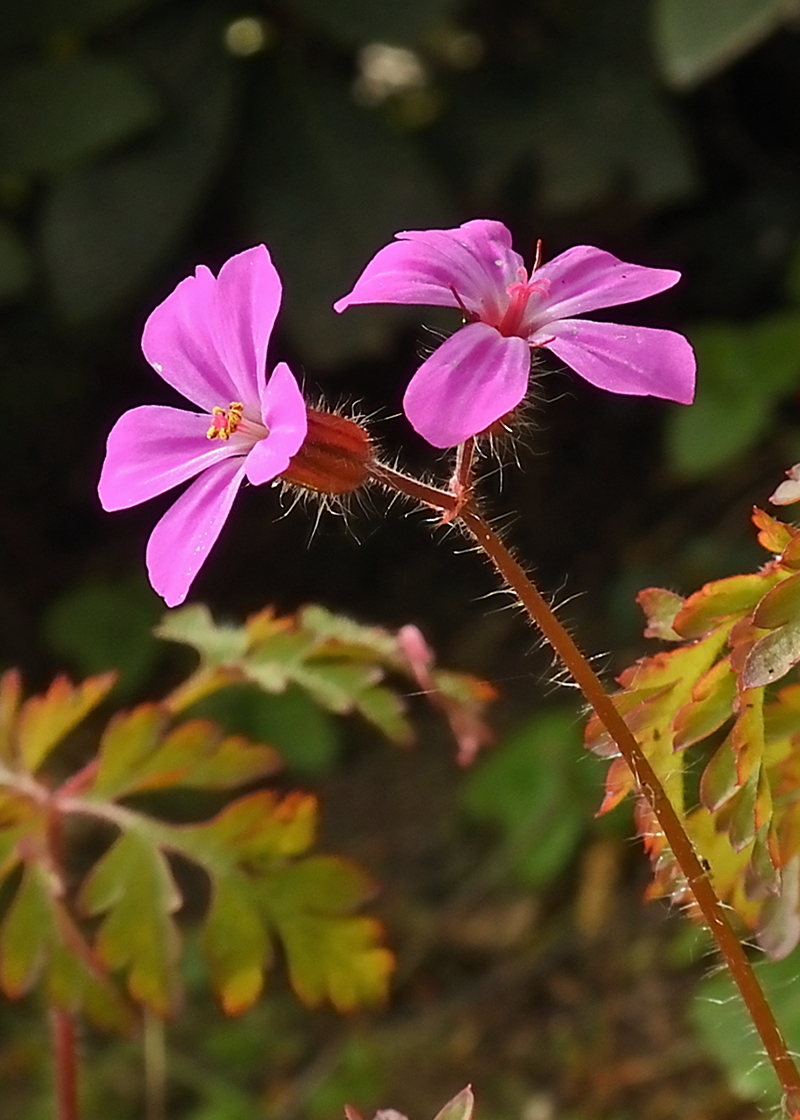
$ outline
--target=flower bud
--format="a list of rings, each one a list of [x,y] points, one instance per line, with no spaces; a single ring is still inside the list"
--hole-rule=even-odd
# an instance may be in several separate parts
[[[366,483],[370,475],[370,466],[374,458],[371,440],[366,430],[356,422],[337,414],[308,409],[307,418],[308,425],[305,440],[281,476],[283,480],[307,489],[326,494],[343,494],[356,490]]]

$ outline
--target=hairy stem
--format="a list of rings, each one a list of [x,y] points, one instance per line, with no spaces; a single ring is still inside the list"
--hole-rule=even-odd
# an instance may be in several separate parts
[[[597,675],[518,562],[481,515],[471,499],[454,509],[458,499],[380,464],[372,473],[380,483],[442,512],[446,521],[458,518],[508,586],[519,599],[533,624],[539,629],[579,687],[623,756],[657,819],[743,999],[784,1093],[784,1110],[794,1120],[800,1120],[800,1075],[777,1025],[776,1020],[740,942],[728,920],[679,817],[644,752],[603,687]]]
[[[78,1102],[77,1043],[75,1022],[73,1016],[60,1008],[52,1007],[49,1011],[53,1054],[56,1112],[56,1120],[79,1120]]]

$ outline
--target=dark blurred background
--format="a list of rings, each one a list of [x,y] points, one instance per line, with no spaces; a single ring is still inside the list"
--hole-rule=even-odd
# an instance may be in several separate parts
[[[539,237],[549,258],[576,243],[596,244],[627,260],[683,271],[683,283],[660,298],[612,312],[624,321],[684,330],[700,360],[698,402],[690,410],[652,400],[606,396],[546,360],[536,381],[530,427],[500,472],[491,461],[485,489],[512,540],[557,602],[582,593],[564,609],[588,651],[604,654],[609,676],[644,649],[634,592],[654,582],[686,594],[703,581],[760,563],[747,519],[800,454],[800,13],[785,0],[274,0],[241,5],[219,0],[6,0],[0,19],[0,366],[5,414],[0,492],[0,661],[21,666],[30,685],[41,686],[58,667],[80,672],[122,664],[131,696],[161,690],[172,669],[156,655],[148,632],[162,609],[143,577],[143,544],[166,500],[113,516],[101,513],[95,490],[106,432],[127,406],[174,400],[140,354],[145,315],[200,261],[216,270],[232,253],[265,240],[285,283],[284,304],[269,356],[287,360],[313,395],[375,417],[375,433],[390,457],[400,452],[416,470],[446,469],[399,416],[402,393],[434,329],[456,325],[436,312],[365,307],[336,317],[330,304],[347,291],[368,258],[399,229],[454,225],[477,216],[503,219],[527,259]],[[475,556],[459,556],[424,523],[370,495],[340,518],[290,503],[268,488],[242,492],[226,531],[192,591],[220,616],[242,616],[270,602],[285,611],[311,600],[384,625],[419,622],[449,664],[498,679],[503,692],[502,729],[552,701],[549,664],[517,616],[478,601],[495,586]],[[350,831],[373,856],[377,873],[431,874],[418,786],[443,791],[456,781],[446,745],[432,761],[390,759],[361,745],[324,775],[339,841],[368,801],[380,808]],[[516,1069],[495,1105],[529,1120],[544,1120],[590,1093],[589,1116],[628,1115],[624,1086],[650,1082],[638,1065],[614,1089],[568,1078],[552,1097]],[[342,1088],[314,1101],[293,1084],[289,1105],[265,1089],[229,1106],[198,1103],[174,1115],[233,1120],[261,1101],[265,1115],[339,1115]],[[637,1099],[637,1116],[732,1115],[737,1106],[723,1096],[680,1112],[679,1075],[660,1112]],[[392,773],[409,801],[398,828],[408,865],[369,829],[387,828]],[[624,846],[617,858],[632,886],[618,908],[637,916],[644,872]],[[422,886],[436,898],[473,858],[468,838],[449,873]],[[482,1037],[475,1024],[446,1045],[473,1062]],[[581,982],[567,971],[551,1001],[581,1005]],[[435,1006],[440,992],[425,970],[409,1006]],[[473,1075],[462,1078],[430,1090],[443,1099]],[[662,911],[641,918],[645,945]],[[471,966],[484,949],[460,947]],[[520,1027],[519,1051],[537,1047]]]

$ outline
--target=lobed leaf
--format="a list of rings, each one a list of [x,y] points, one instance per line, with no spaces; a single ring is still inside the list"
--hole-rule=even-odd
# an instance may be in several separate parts
[[[388,982],[394,964],[392,954],[380,944],[382,928],[373,918],[346,916],[346,911],[366,900],[374,889],[367,877],[354,865],[335,857],[313,857],[277,870],[259,886],[259,898],[268,920],[280,938],[285,950],[292,984],[299,996],[312,1007],[327,999],[340,1011],[350,1011],[361,1005],[381,1002],[386,998]]]
[[[79,904],[86,914],[92,916],[105,915],[99,929],[96,942],[97,955],[107,968],[126,970],[128,988],[135,1000],[146,1005],[157,1015],[165,1016],[175,1009],[176,991],[175,965],[179,954],[179,935],[172,916],[181,904],[181,897],[165,858],[158,848],[133,830],[122,834],[98,862],[84,881],[79,896]]]
[[[105,673],[88,679],[75,687],[63,676],[57,677],[44,695],[31,697],[22,706],[17,719],[16,730],[16,745],[20,760],[29,772],[35,772],[53,749],[107,695],[115,681],[115,673]]]

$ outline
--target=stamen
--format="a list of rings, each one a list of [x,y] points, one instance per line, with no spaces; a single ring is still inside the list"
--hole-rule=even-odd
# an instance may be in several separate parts
[[[236,431],[242,421],[243,411],[243,404],[239,402],[231,402],[227,410],[216,405],[212,410],[212,422],[206,433],[208,439],[214,439],[227,440],[232,433]]]

